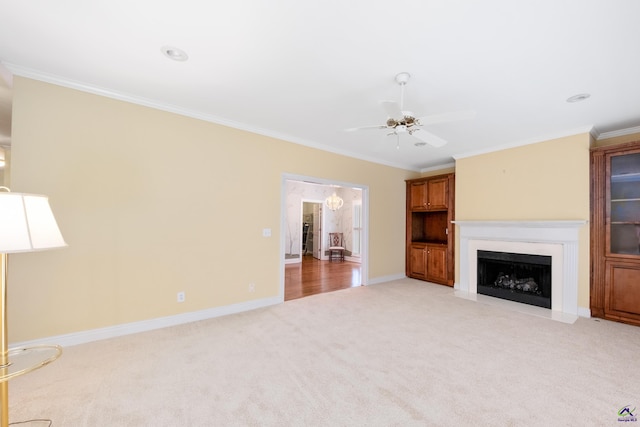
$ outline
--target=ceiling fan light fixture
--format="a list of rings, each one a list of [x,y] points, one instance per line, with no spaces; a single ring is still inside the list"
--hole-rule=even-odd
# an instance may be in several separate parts
[[[408,72],[401,72],[395,76],[395,81],[400,85],[405,85],[408,81],[411,76]]]
[[[416,117],[413,112],[404,109],[404,87],[410,79],[410,74],[406,72],[402,72],[395,76],[395,81],[400,87],[400,102],[390,101],[380,101],[380,104],[387,114],[386,125],[352,128],[347,130],[376,129],[384,129],[388,131],[387,136],[395,135],[397,143],[396,148],[399,149],[399,144],[400,134],[406,133],[420,140],[415,146],[421,147],[425,145],[429,145],[438,148],[446,144],[447,140],[427,131],[424,127],[434,124],[450,122],[457,120],[467,120],[475,118],[475,111],[463,111],[444,113],[421,117]]]

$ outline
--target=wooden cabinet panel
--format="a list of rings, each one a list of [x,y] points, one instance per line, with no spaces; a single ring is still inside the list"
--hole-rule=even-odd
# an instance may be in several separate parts
[[[411,210],[416,211],[439,210],[446,210],[449,205],[448,179],[445,177],[410,183],[409,200],[410,198],[409,206]]]
[[[439,283],[446,283],[448,270],[447,267],[447,247],[440,245],[427,245],[426,250],[426,280],[433,281]]]
[[[410,277],[418,278],[422,279],[426,278],[427,263],[426,256],[426,247],[423,245],[411,245],[409,251],[409,272]]]
[[[631,323],[640,324],[640,264],[634,263],[614,261],[609,261],[606,263],[605,296],[605,317],[615,320],[626,319]]]
[[[427,194],[428,188],[426,182],[422,181],[423,182],[414,182],[410,184],[410,190],[409,194],[410,202],[410,209],[416,211],[423,211],[427,209]]]
[[[412,244],[409,248],[409,276],[415,278],[431,281],[438,283],[447,283],[448,276],[447,245]]]
[[[427,181],[427,210],[434,210],[447,209],[448,205],[448,182],[447,178],[441,178],[439,179],[434,179]]]

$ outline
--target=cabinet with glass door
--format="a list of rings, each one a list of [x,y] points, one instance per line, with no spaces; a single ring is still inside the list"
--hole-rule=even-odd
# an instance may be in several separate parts
[[[610,235],[609,248],[610,253],[624,255],[640,255],[640,152],[631,154],[613,155],[609,156],[609,165],[610,169],[609,180]]]
[[[632,143],[591,149],[591,271],[590,306],[592,315],[622,322],[640,325],[640,141]]]

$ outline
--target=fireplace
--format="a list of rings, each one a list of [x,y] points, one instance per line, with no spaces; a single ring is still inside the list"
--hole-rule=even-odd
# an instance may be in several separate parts
[[[454,287],[456,296],[490,304],[508,305],[514,309],[568,323],[573,323],[577,318],[579,310],[578,305],[578,291],[579,229],[587,223],[583,220],[559,220],[555,221],[453,221],[459,228],[459,279]],[[550,309],[518,301],[511,301],[482,294],[478,282],[478,251],[549,256],[551,260]],[[589,317],[588,309],[584,310],[580,309],[583,316]],[[547,286],[538,282],[538,286]],[[494,283],[498,278],[491,279]]]
[[[552,256],[477,250],[477,293],[549,309],[551,308],[551,272]]]

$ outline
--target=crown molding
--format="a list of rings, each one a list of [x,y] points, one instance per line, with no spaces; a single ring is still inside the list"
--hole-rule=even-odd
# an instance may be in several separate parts
[[[9,68],[4,64],[5,63],[0,62],[0,77],[5,83],[6,85],[10,90],[13,86],[13,75]]]
[[[597,134],[599,135],[594,139],[598,140],[602,140],[611,138],[615,137],[624,136],[636,133],[640,133],[640,125],[635,127],[629,128],[613,131],[601,133]]]
[[[184,116],[269,137],[352,158],[382,165],[416,172],[420,172],[420,168],[398,163],[382,161],[371,157],[365,156],[346,150],[339,149],[304,139],[239,122],[216,116],[203,113],[178,106],[149,99],[89,84],[9,63],[3,63],[3,65],[15,75],[97,95],[147,107]]]
[[[450,162],[452,163],[448,163],[429,167],[420,169],[420,172],[423,173],[434,171],[436,171],[449,168],[455,168],[455,162]]]

